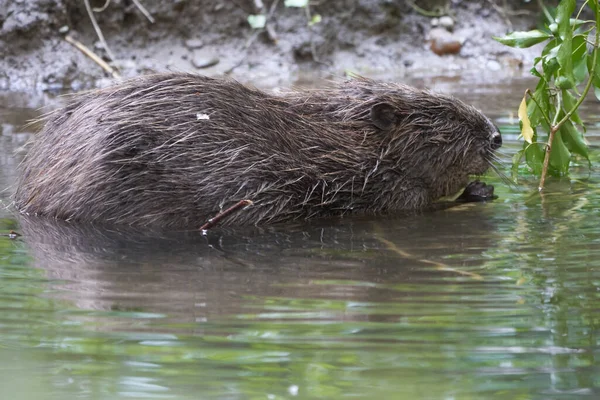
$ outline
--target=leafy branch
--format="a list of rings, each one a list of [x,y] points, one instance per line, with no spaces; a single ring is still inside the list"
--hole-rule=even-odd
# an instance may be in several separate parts
[[[572,155],[578,155],[589,161],[588,147],[581,130],[585,131],[585,127],[578,113],[579,108],[592,88],[600,101],[600,57],[598,48],[600,41],[600,7],[597,0],[587,0],[572,19],[576,6],[576,0],[562,0],[556,9],[552,10],[543,7],[547,22],[542,28],[526,32],[514,32],[502,37],[493,37],[499,42],[509,46],[523,48],[547,42],[539,57],[535,58],[531,74],[539,78],[535,91],[527,90],[519,108],[519,115],[522,136],[525,142],[523,148],[513,157],[513,176],[518,172],[518,166],[523,157],[534,174],[540,176],[539,191],[543,190],[548,174],[558,176],[567,175]],[[578,19],[586,6],[594,13],[594,20],[584,20]],[[577,87],[585,82],[583,89],[580,93]]]

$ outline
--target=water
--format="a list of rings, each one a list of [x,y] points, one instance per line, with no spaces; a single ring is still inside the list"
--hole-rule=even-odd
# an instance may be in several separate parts
[[[491,174],[486,180],[496,185],[499,200],[486,204],[468,204],[442,212],[407,218],[356,218],[264,229],[216,230],[203,237],[194,232],[158,234],[152,232],[112,231],[34,220],[17,220],[8,210],[0,210],[0,234],[14,229],[26,235],[16,240],[0,236],[0,398],[21,399],[282,399],[286,398],[481,399],[594,399],[600,397],[600,330],[600,209],[599,172],[583,165],[574,167],[572,180],[550,180],[546,195],[539,197],[533,178],[511,189]],[[455,93],[481,108],[502,128],[505,144],[501,155],[507,164],[518,147],[516,122],[509,112],[515,110],[527,82],[476,85],[440,80],[429,85]],[[18,129],[24,120],[36,116],[27,100],[9,98],[1,109],[0,189],[10,186],[19,157],[12,157],[32,128]],[[588,138],[597,146],[600,126],[597,103],[589,102],[582,114],[588,116]],[[599,148],[593,146],[594,165],[600,165]]]

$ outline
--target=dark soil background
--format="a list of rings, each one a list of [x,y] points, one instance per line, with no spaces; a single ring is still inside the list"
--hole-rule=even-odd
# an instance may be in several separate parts
[[[112,78],[94,62],[65,40],[66,35],[75,38],[118,69],[118,73],[125,78],[144,73],[167,70],[192,71],[208,75],[230,75],[239,80],[264,87],[289,86],[290,82],[302,82],[303,77],[339,77],[350,71],[368,76],[385,76],[400,80],[404,77],[418,75],[469,74],[480,80],[525,74],[529,52],[511,49],[493,41],[490,36],[534,27],[539,16],[537,5],[523,0],[435,0],[414,2],[422,9],[440,11],[451,18],[452,27],[435,28],[435,20],[416,11],[409,2],[397,0],[322,0],[310,5],[310,13],[322,16],[322,21],[309,28],[304,9],[285,7],[284,1],[260,0],[211,1],[207,0],[139,0],[155,20],[151,23],[132,0],[111,0],[103,11],[94,13],[115,60],[110,60],[94,29],[83,0],[0,0],[0,90],[18,92],[69,92],[103,86],[112,82]],[[444,41],[459,42],[458,54],[436,55],[430,48],[430,37]],[[246,19],[251,14],[268,14],[273,11],[264,30],[253,30]],[[106,0],[90,0],[92,8],[105,6]]]

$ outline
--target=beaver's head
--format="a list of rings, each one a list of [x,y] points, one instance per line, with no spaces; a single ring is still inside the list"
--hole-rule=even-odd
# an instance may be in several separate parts
[[[377,130],[376,135],[380,135],[382,147],[382,161],[386,164],[388,171],[427,189],[433,198],[454,194],[468,182],[469,175],[482,175],[492,164],[495,152],[502,144],[501,135],[497,127],[477,109],[452,97],[402,85],[388,84],[380,84],[377,90],[371,92],[370,120]]]

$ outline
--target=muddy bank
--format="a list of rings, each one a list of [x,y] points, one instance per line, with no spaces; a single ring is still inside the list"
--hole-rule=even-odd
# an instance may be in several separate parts
[[[89,1],[98,11],[93,13],[109,47],[109,52],[99,40],[83,0],[0,0],[0,70],[0,90],[19,91],[76,91],[105,85],[111,82],[110,75],[64,39],[67,35],[82,43],[113,66],[125,78],[148,72],[170,70],[193,71],[209,75],[228,74],[239,80],[272,87],[285,82],[302,80],[303,70],[323,76],[342,76],[347,70],[370,76],[382,75],[397,77],[447,74],[468,72],[476,77],[487,71],[495,77],[524,74],[521,62],[529,59],[527,52],[510,49],[493,41],[490,36],[504,33],[510,29],[528,29],[534,25],[538,12],[535,6],[520,0],[492,2],[449,0],[418,1],[418,8],[405,1],[379,0],[362,0],[324,1],[310,7],[311,16],[319,15],[322,20],[309,27],[305,10],[285,6],[284,1],[275,2],[255,0],[221,1],[141,0],[147,14],[131,0]],[[457,54],[437,55],[430,49],[429,36],[444,43],[458,43]],[[248,15],[267,15],[267,29],[252,29],[248,22]],[[425,10],[450,18],[434,20]]]

